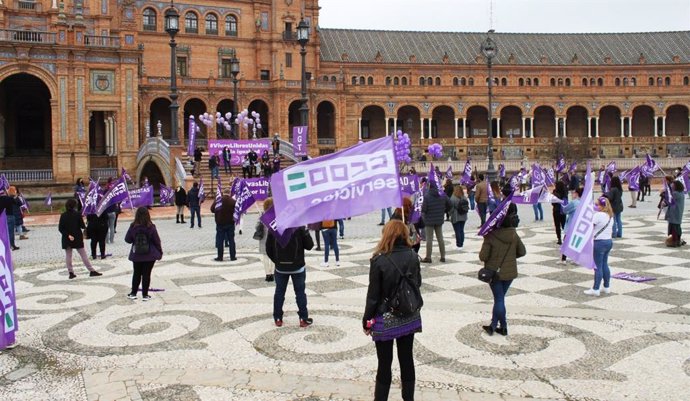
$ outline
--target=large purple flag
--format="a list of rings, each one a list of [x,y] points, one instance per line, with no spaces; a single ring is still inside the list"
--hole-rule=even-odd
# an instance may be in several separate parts
[[[419,222],[421,218],[423,202],[424,198],[423,192],[425,191],[420,190],[417,195],[414,201],[413,206],[412,212],[410,215],[410,223],[415,224]]]
[[[121,176],[115,183],[104,195],[101,199],[96,208],[95,214],[100,217],[107,208],[111,206],[124,201],[129,197],[129,193],[126,182],[124,176]]]
[[[684,185],[684,193],[688,193],[690,185],[690,175],[689,173],[685,173],[680,175]]]
[[[638,191],[640,190],[639,185],[639,181],[641,173],[641,170],[639,166],[638,166],[627,172],[626,178],[628,182],[629,189],[633,191]]]
[[[501,202],[486,221],[484,225],[482,225],[477,235],[484,236],[488,234],[492,231],[500,226],[507,214],[511,203],[511,199],[513,198],[513,194],[511,193]]]
[[[468,158],[465,164],[462,175],[461,176],[461,181],[460,179],[461,184],[466,185],[470,183],[471,182],[472,168],[471,164],[471,160]]]
[[[544,190],[544,186],[538,186],[520,193],[512,195],[512,202],[516,204],[534,204],[539,203],[540,196]]]
[[[648,154],[646,154],[646,161],[643,165],[639,166],[641,167],[641,174],[642,174],[647,177],[652,177],[656,171],[660,169],[660,167],[656,161]]]
[[[573,161],[570,166],[568,172],[568,173],[572,174],[576,171],[577,167],[577,162],[575,161]],[[614,170],[615,168],[615,162],[614,164]]]
[[[123,209],[127,208],[134,209],[139,207],[152,206],[154,202],[154,193],[153,188],[150,184],[141,188],[130,190],[128,198],[123,201],[122,202],[121,206]]]
[[[400,176],[400,180],[401,190],[403,194],[411,196],[420,190],[419,179],[418,175],[411,174],[407,174],[409,175],[404,175]]]
[[[686,163],[681,172],[683,175],[687,175],[690,174],[690,161]]]
[[[187,153],[190,157],[191,156],[193,155],[195,150],[196,130],[196,124],[195,119],[193,115],[190,115],[189,120],[189,139]]]
[[[402,203],[398,169],[395,161],[393,135],[348,148],[338,152],[302,162],[273,174],[271,178],[271,186],[277,218],[277,229],[281,232],[288,228],[326,220],[345,218],[359,215],[389,207],[400,207]]]
[[[588,160],[585,178],[585,184],[581,200],[572,218],[569,222],[563,243],[561,246],[561,253],[582,266],[591,269],[596,269],[593,257],[593,239],[594,235],[593,226],[593,183],[591,177],[591,167]]]
[[[82,215],[95,214],[98,203],[99,195],[99,187],[97,181],[90,180],[89,188],[84,197],[82,204]]]
[[[430,171],[429,171],[427,179],[429,183],[429,185],[433,182],[435,183],[440,195],[445,197],[446,195],[440,180],[440,178],[438,174],[437,175],[434,167],[432,162],[431,164],[430,162]]]
[[[558,173],[560,173],[565,169],[566,163],[564,158],[562,154],[558,159],[555,172]]]
[[[546,172],[545,177],[545,185],[548,187],[555,185],[556,180],[555,173],[553,168],[549,168]]]
[[[294,150],[294,156],[299,157],[308,156],[307,148],[307,144],[308,126],[294,126],[293,129],[293,133],[292,142]]]
[[[199,189],[198,198],[200,203],[204,203],[203,202],[205,199],[206,193],[205,195],[205,190],[203,182],[203,177],[201,177],[199,183]]]
[[[487,190],[488,202],[491,203],[495,202],[496,201],[495,196],[491,187],[491,183],[487,181]]]
[[[664,191],[663,196],[665,201],[668,206],[671,206],[675,204],[675,200],[672,195],[672,191],[666,180],[664,180]]]
[[[536,187],[545,185],[545,178],[544,173],[540,165],[536,163],[532,165],[532,179],[531,183],[533,188]]]
[[[270,232],[276,239],[281,246],[284,247],[288,244],[292,235],[296,230],[296,228],[290,228],[286,229],[283,233],[278,232],[276,222],[275,211],[274,207],[271,207],[260,216],[260,221],[267,227]]]
[[[446,171],[445,176],[448,179],[452,179],[453,177],[452,167],[453,166],[449,165]]]
[[[0,350],[4,349],[8,346],[15,343],[15,337],[18,327],[16,298],[13,274],[13,266],[9,235],[7,228],[7,217],[4,212],[0,214],[0,318],[2,321],[0,335]]]
[[[253,195],[246,182],[244,180],[239,183],[237,194],[235,198],[236,202],[235,208],[233,216],[236,222],[238,222],[243,214],[256,202],[256,200]]]
[[[499,178],[505,178],[506,175],[505,166],[502,162],[498,167],[498,174]]]
[[[238,178],[234,178],[230,184],[230,193],[233,198],[236,198],[238,193],[239,187],[239,185],[242,180],[243,179]]]
[[[159,194],[160,202],[163,205],[173,204],[174,202],[174,192],[173,188],[160,184],[160,190]]]

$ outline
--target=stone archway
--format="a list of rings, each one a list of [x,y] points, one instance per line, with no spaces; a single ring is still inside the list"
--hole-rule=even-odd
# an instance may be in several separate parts
[[[385,136],[385,121],[386,117],[384,109],[380,106],[373,105],[363,108],[361,116],[361,133],[362,139],[375,139]]]
[[[171,116],[170,107],[171,103],[169,99],[165,98],[157,98],[151,103],[149,108],[150,114],[149,127],[151,136],[158,136],[158,122],[161,121],[161,132],[164,139],[171,139]]]
[[[300,126],[301,122],[300,114],[301,100],[296,100],[291,102],[288,108],[288,116],[287,114],[288,122],[288,137],[292,139],[292,131],[295,126]]]
[[[269,124],[270,120],[269,109],[267,103],[262,100],[258,99],[253,101],[249,105],[248,109],[250,116],[252,111],[256,111],[259,115],[262,126],[260,130],[257,130],[256,134],[258,138],[264,138],[270,136],[270,129]],[[253,133],[250,133],[248,139],[252,137]]]
[[[619,108],[615,106],[609,105],[601,108],[599,112],[599,137],[620,137],[621,129],[621,112]]]
[[[199,121],[199,116],[207,112],[205,103],[201,100],[197,98],[192,98],[185,102],[184,109],[184,116],[183,120],[184,132],[185,144],[189,138],[189,117],[193,115],[195,117],[196,123],[199,128],[199,131],[196,136],[197,140],[207,138],[207,127]]]
[[[500,116],[500,136],[503,138],[511,138],[509,137],[517,138],[522,136],[522,111],[519,107],[510,105],[512,106],[507,106],[501,109]]]
[[[588,137],[588,112],[586,108],[581,106],[571,106],[566,113],[566,135],[569,137]]]
[[[216,124],[216,130],[218,138],[231,138],[233,133],[235,116],[232,115],[233,109],[233,100],[229,99],[222,99],[216,107],[216,112],[219,112],[223,118],[226,118],[227,113],[231,113],[231,120],[227,122],[230,124],[231,128],[232,129],[228,130],[221,124]]]
[[[633,108],[632,117],[632,129],[631,133],[633,137],[650,137],[654,136],[654,117],[655,113],[652,107],[644,105]]]
[[[407,133],[409,137],[414,139],[419,138],[421,134],[420,119],[420,110],[414,106],[408,106],[410,105],[400,107],[397,112],[397,127]],[[384,118],[384,126],[381,131],[381,132],[385,133],[385,116]],[[393,129],[389,126],[389,130]],[[424,136],[428,138],[428,135]],[[426,123],[425,128],[426,130]]]
[[[483,106],[472,106],[467,111],[467,138],[479,137],[484,138],[488,138],[488,109]]]
[[[328,101],[323,101],[317,105],[317,138],[322,139],[335,140],[336,136],[335,121],[336,123],[336,111],[334,105]]]
[[[452,107],[443,105],[435,108],[432,113],[432,138],[441,138],[454,139],[456,130],[455,123],[455,113]]]
[[[534,111],[534,129],[533,138],[551,138],[555,137],[555,127],[556,117],[555,110],[549,106],[539,106]]]
[[[671,105],[666,111],[666,136],[688,136],[689,123],[688,112],[688,108],[683,105]]]
[[[26,168],[26,156],[32,157],[31,168],[52,168],[52,122],[51,93],[49,88],[41,78],[27,73],[18,73],[9,76],[0,83],[0,156],[3,160],[1,165],[5,168]]]

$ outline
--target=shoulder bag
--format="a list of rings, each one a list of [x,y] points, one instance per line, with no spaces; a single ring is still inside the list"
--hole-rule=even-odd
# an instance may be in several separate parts
[[[394,261],[388,255],[384,255],[389,262],[393,265],[400,274],[400,278],[390,299],[386,298],[384,301],[392,314],[401,317],[409,316],[419,312],[423,304],[423,300],[419,288],[413,280],[409,272],[403,273]]]
[[[496,270],[494,270],[485,267],[481,268],[478,272],[478,279],[483,282],[487,283],[491,283],[498,275],[500,269],[507,255],[507,251],[503,257],[502,261]]]

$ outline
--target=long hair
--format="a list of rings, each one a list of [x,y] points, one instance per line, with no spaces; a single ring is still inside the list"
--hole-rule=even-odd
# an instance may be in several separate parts
[[[153,225],[148,208],[146,207],[139,207],[136,211],[134,220],[131,224],[131,226],[144,226],[149,227]]]
[[[599,211],[606,213],[609,217],[613,217],[614,214],[609,199],[603,196],[599,198],[595,201],[595,205],[596,205]]]
[[[456,185],[454,189],[453,195],[458,198],[461,198],[465,196],[464,194],[464,190],[462,185]]]
[[[404,209],[404,215],[406,223],[408,221],[411,214],[413,204],[412,203],[411,199],[407,197],[403,197],[403,205],[402,209],[397,207],[394,211],[393,215],[399,217],[397,218],[402,218],[402,212]]]
[[[264,200],[263,207],[264,211],[267,211],[274,205],[272,197],[269,197]]]
[[[382,231],[382,236],[374,251],[373,256],[381,254],[390,254],[392,251],[396,243],[400,241],[407,247],[411,247],[412,245],[409,238],[409,229],[401,220],[390,220],[384,227]]]
[[[622,193],[622,186],[620,178],[617,176],[615,176],[611,178],[611,182],[610,184],[612,188],[618,188]]]

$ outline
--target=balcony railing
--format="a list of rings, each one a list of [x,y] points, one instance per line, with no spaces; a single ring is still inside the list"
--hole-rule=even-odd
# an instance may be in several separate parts
[[[115,178],[119,176],[119,172],[117,168],[93,168],[90,172],[90,177],[95,180],[99,179],[106,179],[110,177]]]
[[[38,169],[36,170],[12,170],[0,171],[0,174],[4,174],[9,182],[38,182],[53,181],[53,169]]]
[[[25,0],[18,0],[17,5],[19,10],[24,10],[41,11],[40,9],[41,4],[35,1]]]
[[[120,38],[116,36],[103,36],[85,35],[84,42],[87,47],[92,47],[115,48],[120,48]]]
[[[56,44],[56,34],[51,32],[19,30],[14,30],[0,29],[0,41],[2,41],[32,43],[37,43]]]
[[[336,144],[336,140],[333,138],[318,138],[317,141],[318,145],[328,145],[332,146]]]
[[[205,31],[206,34],[209,35],[218,35],[218,31],[217,29],[213,29],[207,28]]]
[[[283,31],[283,40],[290,41],[297,40],[297,33],[293,31]]]

